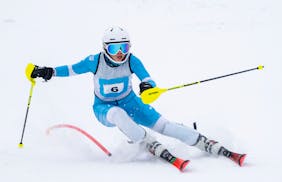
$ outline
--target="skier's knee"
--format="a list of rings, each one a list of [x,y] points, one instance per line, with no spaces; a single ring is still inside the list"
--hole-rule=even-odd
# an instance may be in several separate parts
[[[119,107],[115,107],[117,106],[110,108],[107,113],[107,117],[106,115],[108,121],[114,124],[116,124],[115,122],[117,118],[121,116],[122,115],[127,115],[127,114],[124,110]]]

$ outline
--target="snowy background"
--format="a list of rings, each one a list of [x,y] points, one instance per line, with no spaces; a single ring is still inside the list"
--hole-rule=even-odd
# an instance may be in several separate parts
[[[282,33],[282,3],[278,0],[153,0],[110,0],[106,1],[90,0],[23,0],[0,0],[0,58],[1,100],[0,109],[1,113],[0,138],[0,181],[46,182],[57,181],[154,181],[170,181],[175,180],[188,181],[282,181],[281,167],[282,157],[281,135],[282,81],[282,56],[281,51]],[[143,152],[139,151],[137,146],[127,144],[126,139],[119,130],[102,126],[95,118],[92,111],[93,95],[92,75],[88,74],[67,78],[55,78],[47,83],[38,80],[35,87],[27,123],[23,149],[18,149],[25,114],[30,84],[25,77],[24,70],[28,62],[44,66],[56,66],[75,63],[89,55],[99,52],[102,47],[101,38],[105,29],[112,25],[118,25],[127,29],[132,39],[132,52],[141,59],[160,87],[169,87],[255,67],[262,64],[266,67],[263,71],[256,71],[177,90],[164,94],[152,105],[168,119],[190,126],[196,121],[200,132],[219,141],[232,150],[248,154],[245,165],[242,169],[227,159],[210,157],[197,150],[172,139],[154,134],[161,141],[175,154],[191,161],[186,171],[182,174],[172,166]],[[60,123],[69,123],[80,127],[90,133],[109,149],[114,154],[110,159],[93,144],[80,134],[68,129],[53,130],[49,137],[44,133],[48,127]],[[137,92],[138,80],[134,77],[134,87]]]

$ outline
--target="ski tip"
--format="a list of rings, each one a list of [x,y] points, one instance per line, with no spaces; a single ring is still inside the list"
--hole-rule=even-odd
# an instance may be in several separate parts
[[[245,159],[247,155],[246,154],[242,154],[239,159],[238,162],[240,167],[242,167]]]
[[[185,160],[185,162],[184,160],[179,169],[182,173],[186,168],[186,167],[189,163],[190,161],[189,160]]]
[[[176,159],[173,163],[174,166],[177,167],[182,173],[184,171],[186,167],[189,163],[191,161],[187,160],[184,160],[177,158]]]

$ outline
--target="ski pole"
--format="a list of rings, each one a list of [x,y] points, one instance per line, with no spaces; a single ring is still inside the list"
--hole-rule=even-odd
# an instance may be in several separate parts
[[[27,79],[31,82],[31,85],[29,93],[28,102],[25,116],[24,123],[22,131],[20,143],[18,145],[19,148],[23,148],[24,144],[23,146],[23,139],[25,131],[27,119],[30,106],[32,96],[33,92],[33,88],[34,88],[36,82],[35,81],[32,77],[31,79],[31,74],[34,69],[35,65],[34,65],[30,63],[27,66],[25,71]]]
[[[141,94],[141,98],[144,104],[149,104],[153,102],[163,93],[167,91],[168,91],[185,87],[190,86],[197,84],[214,80],[230,76],[256,70],[261,70],[265,67],[261,65],[260,65],[257,67],[253,68],[237,72],[220,76],[215,77],[203,80],[190,83],[176,86],[169,88],[160,88],[156,87],[146,90]]]

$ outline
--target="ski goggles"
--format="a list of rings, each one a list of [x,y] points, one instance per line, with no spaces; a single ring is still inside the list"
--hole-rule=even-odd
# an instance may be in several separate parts
[[[130,47],[130,43],[128,42],[123,42],[121,43],[110,43],[106,45],[106,49],[107,51],[110,55],[116,55],[121,49],[121,51],[123,54],[127,54],[129,51]]]

